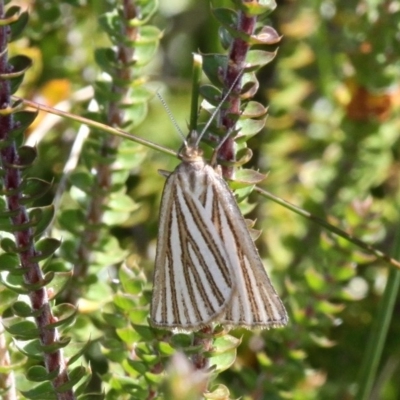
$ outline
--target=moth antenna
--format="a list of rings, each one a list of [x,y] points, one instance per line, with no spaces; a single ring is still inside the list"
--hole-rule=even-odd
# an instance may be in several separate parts
[[[200,142],[201,139],[211,124],[217,114],[220,110],[222,106],[227,99],[230,95],[231,94],[234,87],[238,81],[243,75],[243,73],[240,73],[235,79],[234,81],[221,101],[213,112],[211,116],[202,131],[198,137],[196,144],[196,146],[198,146]],[[223,142],[227,139],[228,135],[227,137],[224,137]],[[228,132],[230,136],[231,132],[231,130]]]
[[[186,138],[176,121],[170,109],[163,98],[159,92],[156,92],[157,96],[158,97],[167,113],[167,114],[172,122],[176,130],[182,138],[185,144],[186,144]]]

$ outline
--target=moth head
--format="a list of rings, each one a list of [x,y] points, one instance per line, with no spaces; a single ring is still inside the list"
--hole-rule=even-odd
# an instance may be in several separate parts
[[[197,131],[191,131],[188,136],[179,153],[179,157],[184,161],[195,161],[203,159],[203,152],[201,148],[199,148],[199,136]]]

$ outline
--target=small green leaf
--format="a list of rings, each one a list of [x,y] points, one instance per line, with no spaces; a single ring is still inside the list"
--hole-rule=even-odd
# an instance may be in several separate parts
[[[57,396],[50,382],[45,382],[41,384],[36,386],[29,390],[20,390],[21,394],[27,399],[36,400],[57,400]]]
[[[72,271],[64,272],[56,272],[50,271],[54,273],[53,279],[50,286],[47,288],[49,299],[50,300],[54,299],[63,289],[69,281],[73,274],[73,272]]]
[[[90,193],[93,189],[94,182],[95,180],[93,175],[89,173],[86,169],[79,169],[70,174],[70,182],[81,190],[86,193]]]
[[[60,369],[56,369],[50,373],[48,373],[45,367],[39,366],[33,366],[28,369],[26,376],[27,379],[34,382],[42,382],[48,380],[53,380],[58,374]]]
[[[176,350],[168,343],[167,342],[159,341],[158,344],[158,349],[161,355],[168,356],[175,354]]]
[[[267,114],[268,110],[268,109],[264,107],[261,103],[254,101],[249,101],[246,105],[241,115],[241,118],[245,118],[245,119],[249,118],[253,119],[254,118],[258,118],[263,117]]]
[[[60,304],[54,307],[53,308],[53,315],[56,320],[55,322],[51,323],[46,326],[46,329],[50,329],[63,325],[71,325],[74,320],[75,320],[77,312],[77,308],[71,304],[65,303],[64,304]]]
[[[126,321],[123,316],[117,313],[112,313],[114,314],[102,312],[102,316],[107,324],[113,327],[123,329],[121,328],[125,328],[127,322]]]
[[[135,295],[139,295],[141,292],[142,294],[144,282],[138,278],[135,274],[131,269],[127,268],[124,263],[119,270],[119,277],[123,290],[128,294]]]
[[[64,353],[66,357],[68,360],[67,364],[70,365],[74,364],[79,358],[83,356],[83,354],[89,350],[89,348],[92,344],[92,343],[89,339],[88,341],[82,342],[73,342],[69,343],[67,347],[65,348]]]
[[[36,118],[38,114],[38,112],[26,111],[18,111],[13,114],[14,118],[14,128],[11,133],[12,136],[14,140],[20,138],[22,139],[23,137],[22,133],[29,127]],[[22,145],[22,141],[21,143],[18,142],[19,145]]]
[[[86,218],[84,212],[80,209],[70,209],[66,210],[63,210],[58,220],[58,222],[62,228],[70,232],[77,234],[81,231],[84,222]]]
[[[10,253],[6,252],[7,253],[0,254],[0,270],[11,271],[15,269],[20,267],[20,261],[18,255],[14,253]],[[13,246],[15,246],[13,241],[11,241]],[[4,251],[3,245],[0,247],[2,247]],[[5,240],[4,238],[2,242]]]
[[[37,208],[33,208],[29,210],[29,214],[30,218],[35,223],[34,234],[35,236],[39,236],[45,231],[52,221],[54,217],[54,205],[50,205]]]
[[[164,379],[162,374],[156,374],[148,372],[146,372],[144,376],[145,376],[146,381],[150,384],[160,385],[160,384],[162,381]]]
[[[180,333],[176,334],[171,337],[171,346],[176,349],[184,349],[192,345],[193,339],[192,335]]]
[[[213,85],[205,84],[200,87],[200,93],[203,98],[212,105],[214,106],[218,106],[220,104],[221,100],[221,91]]]
[[[247,169],[243,168],[235,172],[235,178],[233,182],[232,183],[232,187],[236,188],[242,186],[256,185],[266,179],[266,175],[252,169]]]
[[[277,52],[269,52],[262,50],[250,50],[247,55],[246,58],[246,64],[245,69],[247,72],[255,70],[257,70],[263,66],[264,66],[272,62],[275,57]]]
[[[148,326],[142,325],[138,325],[134,324],[133,326],[134,328],[139,334],[142,338],[143,340],[148,341],[153,340],[155,336],[153,330]]]
[[[15,340],[16,345],[19,351],[26,356],[31,359],[34,359],[42,361],[43,359],[43,353],[39,339],[33,339],[35,340],[23,341]]]
[[[18,301],[13,304],[12,308],[14,312],[15,315],[21,317],[27,317],[36,316],[40,315],[42,311],[40,310],[33,311],[30,305],[23,301]]]
[[[220,71],[225,71],[228,63],[228,59],[226,55],[214,54],[202,54],[203,62],[203,68],[204,72],[210,80],[212,84],[218,87],[222,86],[221,85],[221,80]]]
[[[13,270],[12,273],[2,273],[1,275],[1,279],[0,279],[4,286],[16,293],[21,294],[28,294],[29,292],[30,291],[25,288],[23,278],[19,272],[23,273],[24,272],[21,268],[21,270]]]
[[[24,195],[21,200],[21,204],[28,204],[41,197],[48,192],[52,185],[43,180],[35,178],[30,178],[24,181],[23,190]]]
[[[133,309],[137,306],[137,302],[135,298],[133,296],[126,294],[120,293],[118,293],[114,295],[114,299],[113,300],[114,304],[122,310],[127,311],[129,311]]]
[[[137,342],[141,339],[141,337],[136,331],[131,328],[133,327],[126,327],[117,329],[116,330],[117,335],[120,337],[122,341],[130,345]]]
[[[41,280],[32,284],[25,282],[21,284],[22,286],[30,291],[34,291],[42,288],[48,285],[53,280],[55,273],[50,271],[43,276]]]
[[[28,146],[22,146],[18,148],[18,162],[17,164],[13,164],[12,167],[20,169],[23,169],[28,167],[31,166],[36,159],[37,155],[37,152],[35,148]]]
[[[57,387],[56,390],[59,393],[63,393],[73,388],[74,385],[76,384],[86,375],[87,371],[85,367],[81,366],[77,366],[76,368],[72,369],[72,371],[69,371],[69,381]]]
[[[226,28],[236,28],[238,19],[237,12],[231,9],[227,8],[214,8],[216,9],[212,9],[212,13],[217,20]]]
[[[128,364],[137,372],[142,375],[146,373],[147,372],[149,368],[148,367],[144,362],[136,360],[127,359]]]
[[[67,347],[70,343],[71,342],[71,338],[66,336],[67,337],[61,337],[57,340],[48,345],[40,345],[40,349],[42,353],[51,354],[61,349],[63,349]]]
[[[27,25],[29,20],[29,13],[27,12],[21,12],[21,8],[16,6],[9,8],[6,13],[6,17],[8,18],[12,16],[18,16],[17,20],[9,25],[11,30],[10,36],[8,39],[9,43],[17,39],[21,34]]]
[[[53,238],[43,238],[35,244],[36,249],[39,254],[30,258],[31,261],[40,261],[47,258],[52,255],[53,255],[56,250],[60,247],[61,243],[62,242],[58,240]]]
[[[13,317],[15,318],[5,319],[3,323],[5,330],[20,340],[31,340],[39,336],[39,331],[35,324],[31,321],[23,320],[18,317]]]
[[[32,66],[32,61],[29,57],[22,55],[19,55],[12,57],[9,59],[10,69],[12,72],[6,73],[2,73],[2,79],[9,79],[17,77],[23,76],[26,71]]]

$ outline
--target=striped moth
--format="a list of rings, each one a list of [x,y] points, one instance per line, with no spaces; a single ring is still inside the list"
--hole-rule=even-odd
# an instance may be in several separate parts
[[[228,327],[268,328],[286,325],[288,319],[286,311],[265,270],[249,231],[231,190],[222,177],[220,168],[216,165],[206,163],[198,144],[207,126],[199,136],[196,131],[191,132],[178,157],[183,161],[167,178],[163,192],[160,210],[158,238],[154,273],[150,320],[153,326],[166,329],[181,331],[196,331],[217,322]]]

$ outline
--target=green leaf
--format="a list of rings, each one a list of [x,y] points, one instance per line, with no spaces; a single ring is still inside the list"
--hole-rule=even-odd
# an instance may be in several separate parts
[[[263,66],[264,66],[272,62],[275,57],[277,52],[269,52],[262,50],[250,50],[247,55],[246,58],[246,64],[245,69],[247,72],[257,70]]]
[[[24,341],[26,340],[22,341],[16,340],[14,341],[19,351],[26,356],[31,359],[39,360],[42,361],[43,359],[43,353],[39,339],[33,339],[35,340]]]
[[[127,294],[122,293],[118,293],[114,295],[114,301],[113,299],[114,304],[122,310],[127,311],[129,311],[133,309],[137,306],[137,302],[135,298],[135,297],[132,296]]]
[[[66,303],[64,304],[60,304],[52,308],[54,318],[58,320],[52,323],[51,323],[46,326],[47,329],[55,328],[64,325],[72,325],[72,324],[76,317],[77,312],[77,308],[70,304]]]
[[[216,87],[221,87],[220,71],[225,71],[228,63],[228,59],[226,55],[216,54],[202,54],[203,62],[203,68],[204,72],[210,80],[212,84],[218,86]]]
[[[39,310],[34,311],[29,304],[23,301],[18,301],[13,304],[12,308],[15,315],[21,317],[26,317],[37,316],[41,314],[42,312],[43,311]]]
[[[20,390],[21,394],[27,399],[38,400],[57,400],[57,395],[56,395],[52,386],[49,382],[45,382],[41,384],[36,386],[29,390]]]
[[[86,368],[82,366],[77,366],[79,367],[76,367],[70,371],[69,372],[69,381],[57,387],[57,389],[56,389],[58,393],[63,393],[73,388],[73,386],[79,382],[87,373],[87,369]]]
[[[161,355],[168,356],[170,356],[176,353],[176,350],[172,347],[170,343],[162,341],[158,341],[157,345],[158,351],[159,351]]]
[[[23,76],[26,71],[32,66],[32,61],[29,57],[22,55],[19,55],[12,57],[9,59],[10,69],[12,72],[6,73],[2,73],[2,79],[9,79],[17,77]]]
[[[155,374],[150,372],[146,372],[144,376],[145,376],[146,381],[150,384],[159,385],[162,381],[164,379],[162,374]]]
[[[22,145],[23,136],[22,134],[32,123],[36,118],[39,112],[25,111],[18,111],[13,114],[14,120],[14,128],[11,133],[13,139],[17,141],[17,145],[20,146]],[[33,178],[36,179],[38,178]]]
[[[209,103],[214,106],[218,106],[220,104],[221,100],[221,91],[216,87],[212,85],[206,84],[205,85],[201,85],[200,89],[200,93],[203,98]]]
[[[216,9],[212,9],[212,13],[216,19],[220,22],[221,25],[230,30],[237,27],[238,16],[236,11],[228,8],[214,8]]]
[[[122,341],[130,345],[131,345],[136,342],[138,342],[141,338],[141,336],[131,327],[123,327],[125,328],[120,328],[116,329],[116,334],[120,337]]]
[[[4,273],[4,271],[1,275],[1,281],[5,287],[6,286],[9,289],[16,293],[21,294],[28,294],[29,290],[24,286],[24,281],[22,275],[20,274],[24,272],[21,268],[21,270],[15,270],[11,272],[13,273]]]
[[[65,347],[64,353],[66,357],[68,360],[67,364],[70,365],[74,364],[75,362],[87,352],[92,344],[93,343],[89,340],[82,342],[70,342],[66,348]]]
[[[102,316],[107,324],[113,327],[118,328],[125,328],[127,322],[124,317],[123,315],[116,313],[110,314],[112,313],[108,313],[102,312]]]
[[[176,334],[171,337],[171,346],[176,349],[184,349],[192,345],[193,339],[192,335],[180,333]]]
[[[10,43],[18,38],[21,34],[27,25],[29,20],[29,13],[27,12],[21,12],[21,8],[16,6],[13,6],[8,9],[6,13],[6,18],[8,18],[14,16],[18,16],[17,20],[9,25],[11,30],[10,35],[8,39],[9,43]]]
[[[54,273],[50,271],[43,276],[41,280],[32,284],[25,282],[24,282],[21,284],[22,286],[30,291],[35,291],[44,287],[48,285],[53,279],[55,274]]]
[[[245,186],[254,185],[255,185],[265,180],[266,176],[266,175],[252,169],[248,169],[242,168],[238,170],[237,170],[235,174],[235,178],[232,182],[232,187],[237,188]]]
[[[84,396],[80,395],[85,392],[87,387],[91,381],[92,377],[92,373],[87,368],[87,374],[83,378],[79,384],[79,385],[75,386],[74,391],[75,396],[79,396],[79,400],[82,400],[86,398],[88,400],[103,400],[105,395],[103,394],[89,394]]]
[[[39,254],[30,258],[31,261],[35,261],[37,262],[47,258],[52,255],[53,255],[56,250],[60,247],[61,243],[62,242],[58,240],[53,238],[45,238],[38,241],[35,245],[36,250]]]
[[[86,169],[80,168],[82,169],[78,169],[71,173],[70,178],[69,176],[70,181],[73,185],[77,187],[81,190],[86,193],[90,193],[92,192],[95,179],[94,175],[90,173]]]
[[[310,288],[317,292],[321,292],[325,291],[328,287],[329,285],[324,276],[317,271],[313,268],[309,268],[304,272],[304,276]]]
[[[155,337],[153,330],[148,326],[142,325],[138,325],[134,324],[133,326],[134,328],[139,334],[142,338],[142,339],[146,341],[150,341],[154,339]]]
[[[213,349],[211,353],[205,353],[209,355],[209,360],[210,366],[215,366],[215,370],[219,373],[227,369],[235,362],[236,358],[236,354],[237,348],[240,344],[241,340],[233,337],[229,335],[224,336],[216,339],[213,344]]]
[[[51,354],[55,352],[65,348],[69,345],[71,341],[71,337],[64,337],[62,336],[50,344],[48,345],[43,345],[39,344],[41,353],[44,353]]]
[[[81,230],[86,217],[84,213],[81,209],[69,209],[67,210],[63,210],[58,220],[58,222],[62,228],[72,233],[79,234]]]
[[[44,207],[33,208],[29,210],[29,217],[35,225],[34,232],[34,236],[39,236],[45,231],[52,221],[54,217],[54,205],[42,206]]]
[[[239,132],[236,138],[239,142],[243,140],[243,139],[246,141],[251,137],[255,135],[261,131],[265,126],[266,120],[266,118],[263,118],[259,119],[239,119],[238,124],[237,122],[237,127],[239,130]]]
[[[127,361],[130,366],[141,375],[145,374],[148,370],[149,369],[147,365],[143,362],[141,361],[128,359]]]
[[[30,178],[25,180],[23,186],[23,192],[24,194],[21,200],[20,200],[22,204],[29,204],[35,200],[40,198],[48,192],[51,188],[51,184],[43,180],[35,178]]]
[[[54,273],[53,280],[51,281],[51,285],[47,288],[49,299],[50,300],[54,299],[63,289],[72,277],[73,273],[72,271],[64,272],[58,272],[50,271]]]
[[[249,101],[246,105],[241,115],[241,118],[245,119],[249,118],[253,119],[254,118],[258,118],[263,117],[267,114],[268,110],[268,109],[264,107],[261,103],[254,101]]]
[[[41,366],[33,366],[28,369],[26,376],[27,379],[34,382],[42,382],[48,380],[53,380],[58,374],[60,369],[56,369],[50,373],[47,372],[46,368],[45,368]]]
[[[11,271],[15,269],[20,267],[20,261],[18,255],[14,253],[10,253],[6,252],[7,253],[0,254],[0,270],[9,271]],[[13,246],[14,245],[14,241],[11,241]],[[3,245],[0,247],[2,247],[4,251]],[[3,239],[2,243],[5,240]]]
[[[6,331],[20,340],[31,340],[38,337],[39,331],[35,324],[31,321],[24,320],[18,317],[13,318],[5,319],[3,323]]]
[[[136,306],[135,309],[131,310],[129,313],[129,321],[133,324],[141,324],[145,322],[148,316],[149,311],[147,305],[143,307]]]
[[[130,269],[124,264],[120,267],[118,275],[123,289],[127,294],[136,295],[142,293],[143,287],[144,282],[137,277],[134,272]]]

